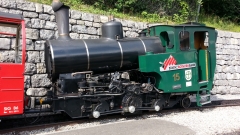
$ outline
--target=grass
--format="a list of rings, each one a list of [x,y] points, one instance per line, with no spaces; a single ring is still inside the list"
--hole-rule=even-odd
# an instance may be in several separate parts
[[[96,8],[93,6],[83,4],[79,1],[75,0],[61,0],[64,4],[69,6],[71,9],[78,10],[82,12],[84,12],[96,14],[105,15],[107,16],[112,15],[117,18],[125,19],[130,20],[142,22],[151,22],[149,23],[155,22],[159,22],[158,18],[155,15],[154,17],[151,13],[150,15],[146,17],[146,16],[144,17],[140,14],[136,14],[132,15],[128,14],[124,14],[120,12],[117,12],[113,10],[107,11]],[[30,1],[45,4],[50,5],[52,2],[52,0],[27,0]]]
[[[176,24],[180,23],[172,22],[168,17],[164,17],[160,18],[158,15],[154,14],[140,15],[142,14],[129,15],[131,14],[124,14],[120,12],[117,12],[113,10],[107,11],[102,10],[89,5],[86,5],[80,2],[80,0],[61,0],[64,4],[69,6],[72,8],[70,9],[79,10],[85,12],[96,14],[105,15],[107,16],[112,15],[117,18],[125,19],[130,20],[141,22],[155,23],[172,24]],[[202,23],[206,24],[208,26],[213,27],[217,29],[222,30],[237,32],[240,32],[240,24],[237,24],[227,20],[214,16],[205,15],[201,15],[199,18],[199,22]],[[30,1],[50,5],[52,1],[53,0],[27,0]]]
[[[201,23],[203,23],[207,25],[207,26],[214,27],[217,29],[228,31],[236,32],[240,32],[240,25],[224,19],[220,18],[216,16],[214,16],[202,15],[199,19]]]

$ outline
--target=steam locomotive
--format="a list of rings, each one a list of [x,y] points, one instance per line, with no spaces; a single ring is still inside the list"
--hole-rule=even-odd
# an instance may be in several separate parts
[[[216,50],[215,48],[217,33],[214,28],[208,27],[202,24],[191,22],[179,25],[163,25],[153,26],[143,30],[138,37],[132,38],[124,38],[123,34],[122,23],[112,20],[102,25],[102,37],[99,39],[71,39],[69,35],[69,7],[58,1],[53,1],[52,6],[56,18],[59,36],[56,40],[47,40],[45,44],[45,63],[48,76],[52,82],[52,86],[45,97],[39,98],[35,98],[28,104],[22,100],[25,104],[20,107],[24,110],[17,113],[21,114],[27,112],[42,112],[46,111],[55,112],[64,112],[73,118],[88,117],[98,118],[98,116],[116,113],[129,114],[139,113],[145,110],[159,111],[164,108],[172,107],[177,104],[187,109],[191,104],[189,97],[191,95],[196,95],[196,100],[199,107],[210,102],[210,92],[213,86],[213,81],[216,64]],[[41,109],[42,105],[49,105],[48,110]],[[11,115],[7,113],[0,116]]]

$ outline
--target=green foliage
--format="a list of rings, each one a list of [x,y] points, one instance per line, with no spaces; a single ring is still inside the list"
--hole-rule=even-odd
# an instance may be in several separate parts
[[[187,21],[191,21],[195,18],[196,14],[197,6],[201,1],[202,0],[152,0],[148,1],[144,0],[91,0],[93,1],[86,0],[82,0],[83,3],[89,5],[94,5],[94,8],[102,10],[109,11],[111,15],[112,14],[120,13],[137,16],[143,18],[148,21],[153,22],[162,22],[167,20],[162,20],[167,18],[171,21],[182,22]]]
[[[205,14],[201,14],[199,20],[202,23],[206,24],[207,26],[214,27],[221,30],[231,31],[236,32],[240,32],[240,28],[239,24],[233,22],[219,17],[218,16],[214,16]]]
[[[195,21],[195,20],[199,14],[198,12],[199,8],[199,4],[201,4],[201,11],[204,9],[204,12],[201,12],[199,20],[201,22],[213,27],[224,30],[238,31],[240,32],[239,20],[240,16],[239,17],[240,7],[240,0],[230,0],[235,1],[235,5],[228,0],[60,0],[65,4],[71,7],[71,9],[79,10],[83,12],[88,12],[96,14],[107,15],[112,15],[117,18],[128,19],[136,21],[139,21],[153,23],[153,22],[169,24],[177,23],[181,23],[191,21]],[[28,0],[32,1],[45,4],[51,4],[52,0]],[[229,3],[223,6],[221,2]],[[238,22],[238,25],[235,23],[232,22]],[[228,10],[228,6],[232,6],[229,8]],[[238,14],[235,13],[238,11]]]
[[[180,8],[179,13],[175,14],[174,13],[173,20],[175,22],[183,22],[189,19],[188,18],[188,17],[190,13],[189,10],[189,5],[184,1],[180,1],[180,5],[181,9]]]
[[[236,23],[240,24],[240,0],[203,0],[203,5],[204,13],[207,14],[218,16],[227,20],[230,20]]]

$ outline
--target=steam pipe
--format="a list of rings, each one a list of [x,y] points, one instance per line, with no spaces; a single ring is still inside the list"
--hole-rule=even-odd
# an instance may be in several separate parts
[[[55,14],[56,18],[56,19],[58,30],[59,35],[58,40],[69,40],[71,39],[69,35],[69,9],[71,8],[65,5],[61,2],[59,1],[61,0],[53,0],[52,4],[52,8]]]

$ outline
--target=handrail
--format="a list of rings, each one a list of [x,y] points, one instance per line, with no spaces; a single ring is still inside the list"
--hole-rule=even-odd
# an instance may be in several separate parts
[[[193,53],[195,54],[196,62],[196,75],[198,75],[198,78],[197,78],[199,82],[199,73],[198,64],[199,66],[198,59],[198,52],[196,51]]]
[[[208,54],[209,65],[208,63],[209,67],[209,79],[213,79],[212,78],[211,72],[212,73],[211,69],[212,71],[211,66],[211,55],[209,50],[207,50]]]

